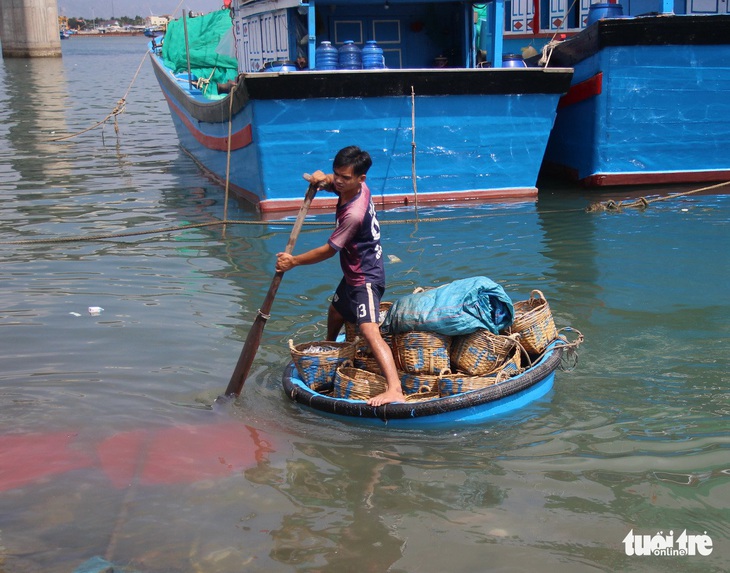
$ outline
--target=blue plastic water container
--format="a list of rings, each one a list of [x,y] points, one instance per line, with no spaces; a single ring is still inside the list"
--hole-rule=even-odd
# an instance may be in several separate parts
[[[287,72],[298,71],[295,63],[291,61],[273,61],[271,62],[266,62],[262,71],[267,72]]]
[[[527,66],[523,58],[520,54],[503,54],[502,59],[502,67],[509,68],[522,68]]]
[[[604,18],[617,18],[623,16],[623,8],[621,4],[607,3],[596,3],[590,5],[587,20],[587,25],[590,25]]]
[[[317,70],[333,70],[337,69],[339,58],[339,54],[337,48],[333,46],[330,41],[322,41],[315,51],[315,64]]]
[[[375,40],[371,40],[366,42],[366,43],[362,50],[362,65],[364,69],[381,69],[385,68],[383,49],[378,46]]]
[[[362,54],[360,48],[351,40],[347,40],[339,49],[339,55],[338,68],[340,69],[351,70],[362,69]]]

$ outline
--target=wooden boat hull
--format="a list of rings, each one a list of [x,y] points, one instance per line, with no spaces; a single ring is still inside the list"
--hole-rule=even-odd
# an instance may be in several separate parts
[[[719,181],[730,179],[730,161],[726,146],[730,138],[730,41],[730,15],[694,16],[655,15],[643,17],[601,20],[556,47],[550,58],[550,65],[574,67],[575,72],[570,90],[560,101],[556,121],[548,143],[545,158],[545,170],[577,180],[588,186],[622,185]]]
[[[420,204],[536,196],[536,181],[560,97],[568,88],[573,70],[528,68],[299,71],[295,72],[242,74],[232,96],[212,102],[175,77],[152,50],[153,67],[172,116],[181,145],[212,177],[224,183],[228,171],[229,187],[266,213],[295,211],[302,199],[301,174],[304,169],[328,168],[337,149],[355,143],[372,154],[374,163],[367,177],[377,207],[406,205],[416,200],[412,175],[414,142],[416,146],[417,198]],[[336,197],[323,194],[313,203],[313,208],[332,208]]]
[[[361,423],[384,423],[400,427],[426,427],[447,425],[451,426],[480,423],[511,413],[543,397],[552,389],[555,371],[560,365],[565,344],[562,340],[555,340],[547,349],[541,359],[525,372],[494,385],[478,390],[426,401],[395,403],[377,407],[370,407],[363,401],[333,398],[313,391],[300,379],[293,363],[289,364],[285,370],[282,381],[285,394],[292,400],[325,415]]]

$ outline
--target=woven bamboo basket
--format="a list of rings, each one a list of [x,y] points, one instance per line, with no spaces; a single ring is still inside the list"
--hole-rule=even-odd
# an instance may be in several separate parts
[[[401,381],[401,388],[406,396],[423,392],[433,392],[438,394],[438,381],[440,375],[450,374],[449,369],[443,373],[438,375],[422,374],[416,374],[407,372],[399,371],[398,374]]]
[[[450,356],[452,370],[475,376],[483,376],[495,371],[507,361],[518,342],[513,334],[511,337],[494,334],[487,329],[481,329],[473,333],[454,337],[452,341]]]
[[[316,341],[294,345],[293,340],[289,340],[291,355],[296,368],[303,382],[313,390],[317,392],[325,392],[332,389],[336,371],[339,365],[346,361],[353,361],[357,340],[350,342]]]
[[[440,397],[438,390],[430,390],[427,386],[415,393],[411,394],[405,396],[405,402],[419,402],[423,401],[432,400]]]
[[[411,331],[393,335],[392,346],[393,354],[397,369],[402,371],[415,374],[438,374],[450,369],[450,353],[451,337],[433,332],[419,331]]]
[[[356,351],[354,359],[354,366],[359,369],[374,373],[382,376],[382,372],[378,363],[373,355],[363,352],[361,348]]]
[[[498,383],[509,378],[509,374],[503,370],[500,370],[487,376],[469,376],[457,373],[440,377],[438,381],[439,394],[441,397],[450,396],[461,393],[481,389]]]
[[[539,354],[544,351],[551,341],[557,338],[557,330],[547,301],[540,290],[532,290],[529,300],[514,303],[515,317],[512,325],[508,330],[510,334],[518,334],[520,342],[527,352],[532,355]]]
[[[347,364],[343,364],[336,371],[334,380],[333,397],[356,400],[366,400],[386,391],[387,385],[385,378],[376,374],[359,369]]]
[[[504,362],[496,369],[489,373],[489,375],[496,374],[502,372],[508,376],[513,376],[520,373],[524,370],[523,365],[523,360],[525,360],[527,365],[531,366],[529,356],[526,351],[522,346],[518,340],[515,345],[509,352]]]

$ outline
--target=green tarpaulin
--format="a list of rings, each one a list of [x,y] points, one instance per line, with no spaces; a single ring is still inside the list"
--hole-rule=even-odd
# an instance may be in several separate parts
[[[204,15],[187,19],[187,30],[191,73],[199,78],[209,80],[207,90],[205,84],[201,88],[207,96],[217,95],[216,83],[223,83],[236,78],[238,71],[237,60],[229,55],[233,51],[231,30],[232,24],[229,11],[221,10]],[[162,56],[166,65],[178,73],[186,73],[188,68],[187,61],[184,23],[181,18],[170,22],[167,26],[162,49]]]

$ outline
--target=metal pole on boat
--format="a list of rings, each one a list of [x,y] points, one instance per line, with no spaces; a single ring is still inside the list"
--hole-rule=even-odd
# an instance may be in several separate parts
[[[316,0],[309,0],[308,5],[308,68],[312,70],[316,69],[317,64],[316,59],[316,27],[315,10]]]
[[[184,30],[184,34],[186,54],[187,64],[187,72],[188,76],[189,90],[192,91],[191,67],[190,60],[187,23],[186,12],[183,8],[182,14]]]

